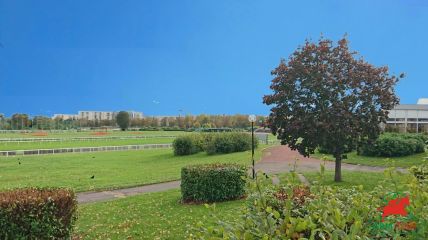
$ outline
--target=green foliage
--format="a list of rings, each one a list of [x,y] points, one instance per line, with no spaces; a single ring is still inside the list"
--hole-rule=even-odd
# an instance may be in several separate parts
[[[191,136],[189,135],[185,136],[180,136],[176,138],[173,142],[174,155],[180,156],[185,155],[189,155],[197,153],[201,151],[202,151],[202,149],[199,144],[199,142],[196,136],[194,135]]]
[[[384,134],[378,139],[373,143],[367,141],[361,144],[359,148],[359,154],[366,156],[389,157],[393,157],[406,156],[414,154],[421,153],[425,152],[425,143],[427,139],[426,135],[418,134],[409,134],[389,133]]]
[[[116,122],[123,131],[125,130],[129,127],[130,123],[130,117],[128,112],[124,111],[120,111],[117,115],[116,118]]]
[[[235,152],[240,152],[244,151],[251,150],[252,139],[250,134],[244,133],[233,132],[231,133],[218,133],[213,135],[212,139],[208,142],[206,150],[208,154],[228,153]],[[257,147],[258,143],[257,139],[255,137],[254,142],[255,147]]]
[[[211,155],[213,154],[224,153],[243,152],[251,149],[251,135],[247,133],[237,132],[230,132],[226,133],[196,133],[178,137],[174,140],[173,145],[175,155],[188,155],[204,151]],[[256,137],[254,143],[256,148],[258,144]]]
[[[426,160],[424,160],[422,165],[418,166],[413,166],[409,169],[412,174],[420,181],[424,182],[428,182],[428,164],[426,164]]]
[[[195,165],[182,168],[181,173],[181,184],[182,200],[185,202],[195,202],[199,203],[204,202],[216,202],[236,199],[242,197],[245,193],[245,182],[244,178],[247,174],[247,171],[245,167],[241,165],[229,164],[207,164],[205,165]]]
[[[256,182],[247,182],[251,193],[247,201],[247,205],[240,215],[239,219],[234,222],[219,221],[217,225],[209,226],[198,224],[189,239],[350,239],[428,239],[428,183],[420,181],[412,175],[403,175],[391,168],[385,171],[385,180],[370,192],[364,191],[362,186],[348,188],[320,185],[316,180],[310,188],[302,185],[296,181],[293,173],[286,182],[278,186],[274,186],[262,178],[258,178]],[[406,196],[410,197],[410,204],[406,209],[409,215],[405,216],[394,215],[386,216],[382,222],[382,207],[386,206],[390,200]],[[319,176],[321,182],[324,177],[322,172]]]
[[[28,188],[26,189],[20,189],[3,192],[0,192],[0,239],[66,239],[70,237],[73,230],[73,226],[77,217],[76,215],[77,205],[73,191],[65,189],[44,189]]]

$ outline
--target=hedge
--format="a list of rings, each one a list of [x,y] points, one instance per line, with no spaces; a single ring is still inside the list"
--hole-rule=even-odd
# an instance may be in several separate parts
[[[251,149],[251,135],[246,133],[238,132],[231,132],[227,133],[198,133],[177,137],[173,143],[174,155],[188,155],[197,153],[205,150],[208,154],[225,153],[239,152],[246,151]],[[255,148],[258,144],[257,138],[255,138]]]
[[[214,135],[212,139],[208,142],[206,150],[208,154],[227,153],[247,151],[247,150],[251,150],[252,141],[251,134],[234,132],[235,133],[218,133]],[[257,138],[254,139],[255,148],[259,144]]]
[[[0,239],[68,239],[70,238],[77,215],[76,216],[77,203],[74,192],[67,189],[51,189],[27,188],[25,189],[18,189],[4,192],[0,192]]]
[[[216,202],[237,199],[242,197],[245,193],[245,182],[244,178],[247,174],[247,170],[244,166],[233,164],[209,164],[205,165],[196,165],[183,167],[181,171],[181,184],[182,202],[194,202],[198,203],[207,202]]]
[[[367,156],[388,157],[393,157],[406,156],[418,153],[422,153],[425,152],[425,136],[418,134],[406,134],[391,133],[387,134],[384,134],[378,139],[373,143],[364,143],[359,147],[358,152],[361,155]]]

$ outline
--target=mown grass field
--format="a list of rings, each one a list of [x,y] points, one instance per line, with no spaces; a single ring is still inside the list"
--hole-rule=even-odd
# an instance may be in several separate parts
[[[7,150],[18,150],[41,149],[52,149],[61,148],[84,147],[112,146],[134,145],[151,144],[172,143],[175,138],[173,137],[170,138],[162,137],[160,138],[151,138],[129,139],[102,139],[79,141],[72,141],[68,140],[53,142],[0,142],[0,151]]]
[[[207,208],[203,205],[185,205],[180,203],[180,199],[181,195],[179,190],[171,190],[163,192],[146,194],[113,201],[80,205],[79,208],[79,217],[75,231],[76,235],[84,239],[153,239],[184,239],[197,222],[201,221],[209,224],[217,222],[214,218],[210,217],[212,210]],[[216,204],[215,211],[221,218],[221,220],[232,220],[236,218],[245,201],[242,200],[219,203]]]
[[[377,157],[359,156],[356,152],[352,152],[347,154],[347,159],[343,159],[343,163],[358,164],[370,166],[382,166],[386,167],[391,166],[392,161],[397,167],[401,167],[405,168],[421,164],[424,158],[428,157],[428,152],[413,155],[409,156],[399,157],[385,158],[381,157]],[[326,158],[325,159],[330,161],[334,161],[334,156],[327,154],[323,154],[316,152],[315,154],[310,156],[320,159]]]
[[[111,152],[79,153],[17,157],[4,157],[0,158],[0,190],[20,187],[35,186],[64,187],[69,187],[77,191],[99,190],[104,189],[110,189],[162,182],[180,179],[181,169],[184,165],[220,162],[221,163],[236,163],[250,165],[251,151],[230,154],[212,155],[210,156],[205,153],[201,153],[188,156],[173,156],[173,149],[155,149],[153,150],[125,151]],[[256,151],[256,159],[261,158],[262,144]],[[94,175],[94,179],[90,178]]]
[[[180,190],[172,190],[163,192],[139,195],[123,199],[105,202],[79,205],[79,218],[77,223],[76,234],[83,239],[184,239],[195,225],[200,221],[210,224],[214,223],[218,220],[211,216],[212,210],[207,208],[203,205],[184,205],[180,203]],[[340,183],[335,183],[330,179],[333,179],[333,172],[327,171],[324,176],[324,180],[321,184],[345,187],[357,186],[362,185],[366,191],[372,190],[378,183],[384,179],[383,173],[374,173],[343,171],[344,181]],[[238,200],[221,203],[217,203],[215,207],[215,215],[220,217],[221,221],[234,221],[240,214],[240,210],[245,205],[245,200]],[[314,172],[304,174],[307,179],[311,182],[318,181],[318,174]],[[287,174],[279,174],[282,184]]]
[[[334,171],[327,171],[325,172],[321,182],[320,182],[319,173],[317,172],[309,172],[302,174],[307,178],[310,183],[317,181],[321,183],[323,185],[327,185],[343,187],[349,187],[362,185],[365,190],[370,191],[374,189],[380,182],[387,178],[383,172],[368,172],[350,171],[342,170],[342,182],[334,182]]]
[[[53,132],[45,131],[37,131],[30,133],[23,133],[19,132],[9,133],[0,133],[0,138],[62,138],[85,137],[101,137],[122,136],[152,136],[154,135],[158,136],[162,135],[163,136],[167,135],[176,136],[183,134],[187,134],[187,132],[181,131],[107,131],[105,134],[104,131],[99,131],[93,130],[95,131],[83,131],[79,132],[75,131]]]

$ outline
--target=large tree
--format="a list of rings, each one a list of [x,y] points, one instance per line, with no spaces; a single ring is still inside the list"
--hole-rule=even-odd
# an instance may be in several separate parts
[[[130,117],[128,112],[124,111],[121,111],[117,114],[116,118],[116,122],[121,129],[123,131],[124,131],[129,127],[130,123]]]
[[[288,60],[282,60],[277,68],[272,71],[273,79],[270,87],[274,94],[264,96],[264,103],[272,106],[269,118],[269,124],[274,134],[280,139],[282,144],[287,144],[292,150],[297,150],[306,157],[313,153],[318,147],[322,146],[331,150],[335,158],[335,181],[341,181],[341,162],[344,153],[349,144],[357,144],[362,141],[373,141],[378,138],[381,130],[380,123],[386,122],[388,111],[398,103],[398,99],[394,92],[394,87],[400,78],[390,75],[387,67],[374,67],[348,48],[348,42],[346,38],[340,39],[336,45],[330,40],[321,38],[317,43],[307,41],[292,54]]]

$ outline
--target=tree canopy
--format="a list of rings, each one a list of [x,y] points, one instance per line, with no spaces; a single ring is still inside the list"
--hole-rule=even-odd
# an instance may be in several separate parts
[[[398,99],[394,92],[394,88],[400,77],[390,75],[387,66],[376,67],[367,62],[355,52],[349,50],[347,38],[343,38],[335,44],[330,40],[321,38],[317,43],[307,41],[292,54],[288,60],[281,60],[279,66],[272,71],[273,79],[270,87],[273,93],[263,97],[264,103],[272,106],[268,124],[283,144],[288,144],[291,149],[297,150],[305,156],[309,156],[320,146],[330,149],[336,159],[335,180],[341,182],[341,162],[343,154],[349,145],[357,144],[361,141],[373,141],[378,138],[381,130],[380,123],[386,122],[388,111],[398,103]]]
[[[116,117],[116,121],[119,126],[120,127],[122,131],[124,131],[129,127],[130,123],[130,117],[128,112],[124,111],[120,111],[117,115]]]

